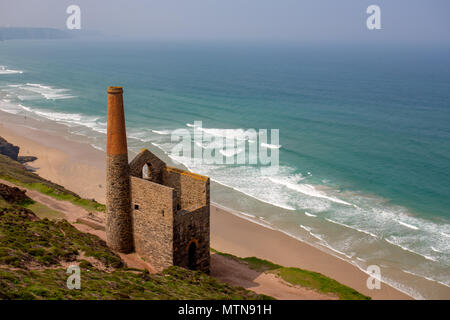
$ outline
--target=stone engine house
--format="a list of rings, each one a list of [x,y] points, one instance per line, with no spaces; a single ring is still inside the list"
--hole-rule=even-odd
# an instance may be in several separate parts
[[[122,87],[108,87],[107,137],[107,160],[106,229],[107,243],[111,248],[124,253],[135,252],[159,271],[173,265],[209,272],[210,264],[210,181],[207,177],[168,166],[150,151],[144,149],[128,164],[128,156],[122,92]]]

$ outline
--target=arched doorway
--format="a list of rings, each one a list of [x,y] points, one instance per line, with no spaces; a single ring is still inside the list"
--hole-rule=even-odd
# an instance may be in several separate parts
[[[188,249],[188,268],[191,270],[196,270],[197,268],[197,260],[196,253],[197,247],[195,242],[191,242]]]

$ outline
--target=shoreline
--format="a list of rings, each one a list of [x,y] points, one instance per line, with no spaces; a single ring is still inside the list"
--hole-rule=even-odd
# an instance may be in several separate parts
[[[413,299],[409,295],[383,282],[380,290],[369,290],[366,286],[368,275],[351,263],[317,248],[305,242],[295,238],[283,232],[239,215],[232,210],[211,203],[211,248],[243,257],[254,256],[288,267],[296,267],[321,273],[375,299]],[[0,122],[0,135],[10,142],[20,147],[20,155],[33,155],[39,158],[28,165],[36,169],[37,174],[56,183],[60,184],[86,198],[95,199],[100,202],[104,203],[105,160],[105,153],[82,141],[75,141],[56,133],[36,129],[26,123],[38,121],[31,118],[21,119],[19,116],[1,112],[2,118]],[[65,129],[63,124],[57,124],[57,130]],[[4,121],[8,119],[17,121]],[[232,229],[234,234],[229,234]]]

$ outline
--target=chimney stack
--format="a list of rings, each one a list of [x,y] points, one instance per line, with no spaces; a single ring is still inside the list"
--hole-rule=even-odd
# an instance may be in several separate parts
[[[131,195],[127,144],[123,100],[123,92],[122,87],[108,87],[107,128],[107,162],[106,167],[107,173],[106,180],[106,231],[107,245],[114,250],[124,253],[132,252],[133,248],[133,244],[131,214]]]

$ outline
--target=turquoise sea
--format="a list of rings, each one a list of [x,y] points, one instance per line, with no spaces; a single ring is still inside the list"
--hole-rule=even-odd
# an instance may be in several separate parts
[[[0,109],[7,112],[65,124],[73,134],[81,135],[96,148],[104,149],[106,128],[106,87],[120,84],[124,89],[129,146],[133,152],[146,146],[172,164],[210,176],[212,180],[212,201],[250,220],[284,232],[334,254],[364,270],[370,265],[380,265],[383,280],[417,298],[450,298],[450,50],[446,49],[317,46],[309,45],[300,46],[256,44],[206,43],[150,43],[123,41],[30,40],[0,42]],[[193,131],[193,121],[202,121],[204,135],[217,138],[224,134],[221,129],[279,129],[279,170],[272,173],[262,172],[258,165],[192,165],[187,159],[172,155],[171,131],[180,128]],[[243,152],[248,145],[244,142],[243,148],[237,148],[230,156]]]

